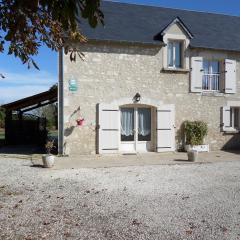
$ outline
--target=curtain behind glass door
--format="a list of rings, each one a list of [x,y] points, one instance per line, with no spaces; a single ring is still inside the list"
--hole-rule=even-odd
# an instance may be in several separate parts
[[[138,108],[138,141],[151,141],[151,109],[149,108]]]
[[[132,108],[121,108],[121,141],[134,141],[134,109]]]

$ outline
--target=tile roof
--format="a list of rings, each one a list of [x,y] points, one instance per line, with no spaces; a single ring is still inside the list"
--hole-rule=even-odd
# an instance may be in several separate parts
[[[158,40],[154,40],[154,36],[158,35],[162,30],[176,18],[180,18],[184,24],[194,36],[190,43],[190,47],[228,50],[235,51],[240,51],[240,17],[220,14],[208,13],[175,9],[151,6],[121,3],[117,2],[103,1],[101,7],[105,17],[104,18],[105,25],[104,27],[100,25],[95,29],[91,29],[85,20],[80,23],[80,27],[85,35],[90,39],[95,40],[103,40],[127,42],[157,44],[162,42]]]

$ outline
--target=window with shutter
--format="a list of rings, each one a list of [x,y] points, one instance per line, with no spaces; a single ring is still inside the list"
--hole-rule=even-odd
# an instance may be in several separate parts
[[[230,108],[229,106],[225,106],[223,107],[222,108],[222,117],[221,121],[222,119],[221,123],[222,131],[226,132],[231,130],[231,123],[230,119],[231,113],[230,115],[231,110],[230,112]]]
[[[165,106],[158,107],[157,110],[157,152],[161,152],[174,151],[175,149],[175,138],[174,119],[174,106],[172,105],[163,105]]]
[[[192,57],[191,60],[191,92],[202,92],[202,88],[203,72],[203,57]]]
[[[230,108],[230,124],[233,129],[238,130],[240,129],[240,108],[238,107],[234,107]]]
[[[224,61],[215,59],[216,60],[210,59],[206,59],[202,57],[191,57],[191,92],[219,92],[232,93],[236,93],[236,60],[225,59]]]
[[[236,93],[236,62],[235,60],[225,59],[225,88],[225,93]]]
[[[99,124],[98,131],[98,151],[100,154],[103,153],[117,153],[119,150],[119,145],[120,119],[120,114],[119,109],[117,106],[105,104],[99,104],[98,111],[98,120]]]
[[[240,107],[236,107],[226,106],[222,108],[222,121],[221,123],[222,127],[222,131],[227,132],[235,132],[240,130]]]
[[[220,89],[220,62],[216,60],[212,60],[204,59],[203,62],[203,74],[202,85],[202,89],[205,91],[219,91]]]

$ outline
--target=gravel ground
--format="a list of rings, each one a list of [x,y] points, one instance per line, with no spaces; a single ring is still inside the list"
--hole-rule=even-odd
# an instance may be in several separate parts
[[[240,239],[240,161],[206,164],[170,165],[92,169],[52,170],[32,167],[29,161],[24,160],[2,159],[0,161],[0,239],[23,239],[27,240],[38,239],[56,240],[61,239],[115,239],[159,239],[168,240],[193,239],[220,240],[224,239],[231,240]]]

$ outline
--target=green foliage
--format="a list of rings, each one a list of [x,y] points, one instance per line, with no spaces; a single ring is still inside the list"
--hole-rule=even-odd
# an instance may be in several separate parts
[[[50,155],[52,150],[55,148],[54,144],[54,140],[50,141],[46,141],[48,142],[45,144],[46,151],[48,155]]]
[[[33,113],[37,116],[42,117],[47,119],[47,128],[48,130],[52,130],[57,128],[57,115],[58,113],[57,104],[52,104],[36,109],[35,110]]]
[[[204,140],[205,135],[206,136],[208,132],[208,128],[206,123],[202,121],[197,121],[189,122],[191,121],[186,121],[184,125],[185,134],[186,138],[186,144],[189,145],[202,145]]]
[[[34,61],[33,57],[38,54],[39,48],[44,45],[53,50],[56,51],[63,47],[67,47],[69,42],[77,41],[78,42],[84,42],[87,40],[80,31],[78,24],[83,18],[86,19],[91,27],[96,27],[98,23],[103,23],[103,14],[100,9],[100,0],[2,0],[0,3],[0,53],[6,50],[8,54],[19,58],[24,64],[28,64],[28,67],[33,66],[38,69],[37,65]],[[80,55],[76,49],[69,49],[70,55],[70,59],[74,61],[76,58],[76,54]]]
[[[0,108],[0,128],[4,128],[5,122],[5,111],[1,106]]]

